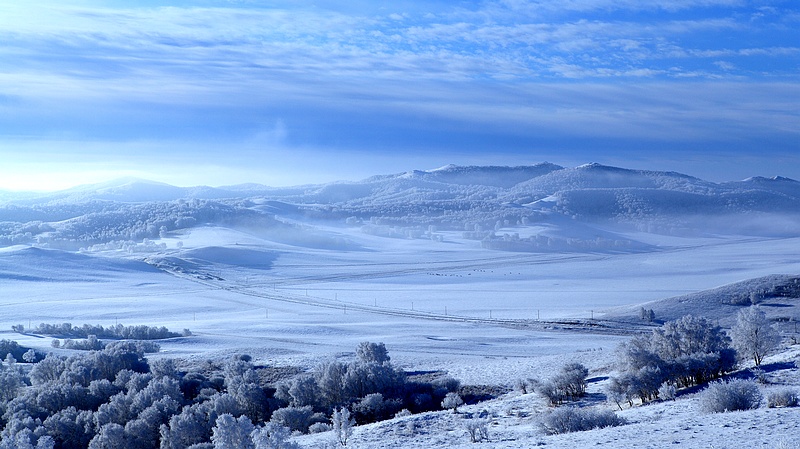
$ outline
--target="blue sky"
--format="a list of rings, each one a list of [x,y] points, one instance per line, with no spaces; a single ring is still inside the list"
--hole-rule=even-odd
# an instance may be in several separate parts
[[[447,164],[526,164],[548,161],[564,165],[598,162],[632,168],[675,170],[717,181],[757,175],[800,177],[800,6],[796,1],[700,0],[304,1],[83,1],[4,2],[0,7],[0,189],[51,189],[133,175],[181,185],[221,185],[248,182],[281,185],[363,178],[372,174],[438,167]]]

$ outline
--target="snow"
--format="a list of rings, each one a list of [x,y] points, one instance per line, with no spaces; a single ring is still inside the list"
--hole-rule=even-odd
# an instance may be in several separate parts
[[[194,336],[163,341],[161,357],[177,357],[190,361],[229,357],[234,352],[251,354],[257,363],[310,369],[327,357],[349,358],[360,341],[385,342],[394,363],[409,371],[445,371],[467,384],[512,387],[516,379],[546,378],[567,361],[586,364],[593,379],[586,405],[611,407],[600,399],[604,381],[615,372],[615,348],[629,337],[623,324],[637,323],[639,307],[654,308],[657,319],[670,319],[690,312],[723,321],[738,309],[712,301],[722,290],[706,290],[772,275],[800,273],[800,237],[796,229],[795,181],[753,179],[721,186],[677,174],[626,170],[592,164],[571,169],[544,164],[531,167],[456,167],[377,177],[361,182],[278,190],[246,185],[216,191],[216,197],[238,198],[235,203],[203,203],[205,210],[219,210],[247,220],[220,220],[157,232],[144,253],[110,246],[79,253],[29,241],[0,248],[0,336],[47,352],[51,338],[10,332],[11,325],[49,323],[165,326],[174,331],[189,328]],[[357,428],[353,447],[477,447],[467,439],[463,417],[485,411],[492,419],[489,442],[478,446],[502,448],[553,447],[776,447],[800,445],[796,424],[800,409],[768,409],[712,415],[699,414],[695,394],[682,394],[676,402],[660,402],[619,412],[630,423],[622,427],[546,437],[536,423],[546,407],[539,397],[512,392],[492,401],[460,407],[461,414],[432,412]],[[591,202],[609,193],[633,195],[651,205],[692,194],[718,200],[724,191],[747,213],[743,198],[770,199],[770,210],[789,223],[778,233],[695,225],[719,223],[706,215],[692,222],[674,211],[695,210],[693,204],[665,208],[658,222],[693,225],[692,232],[660,232],[648,218],[626,215],[623,224],[581,217]],[[586,242],[601,240],[635,242],[624,250],[576,245],[568,251],[542,248],[529,252],[491,250],[454,227],[416,224],[431,209],[477,225],[513,209],[537,212],[530,224],[502,223],[495,233]],[[104,206],[113,208],[114,201],[171,201],[152,205],[161,213],[151,223],[168,223],[170,207],[194,210],[184,200],[212,188],[180,189],[131,180],[48,198],[63,204],[106,194]],[[402,227],[398,220],[408,220],[418,238],[390,238],[369,234],[343,221],[352,216],[376,226]],[[788,366],[799,357],[796,346],[767,360],[782,367],[770,373],[775,384],[800,385],[798,370]],[[53,227],[38,236],[43,242],[62,222],[20,223],[12,238],[25,240],[25,231]],[[771,301],[770,315],[800,318],[795,301]],[[565,192],[579,192],[587,202],[562,213]],[[297,438],[305,446],[321,445],[327,434]],[[618,326],[616,332],[590,333],[591,323]],[[136,222],[133,211],[150,210],[146,205],[139,209],[119,209],[127,222]],[[763,279],[725,288],[738,290],[765,285]],[[563,331],[563,319],[579,323],[573,331]],[[5,207],[3,216],[12,216],[22,202]],[[80,203],[75,209],[85,214],[96,203]],[[270,214],[264,221],[248,221],[265,210]],[[44,213],[45,206],[32,207],[24,213]],[[391,216],[394,207],[411,215]],[[756,190],[755,197],[735,196]]]

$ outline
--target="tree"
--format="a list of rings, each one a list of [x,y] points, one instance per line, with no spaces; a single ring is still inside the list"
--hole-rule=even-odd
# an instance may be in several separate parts
[[[453,413],[457,413],[457,406],[463,405],[464,401],[459,394],[452,392],[448,392],[440,405],[446,409],[452,409]]]
[[[33,363],[35,362],[37,357],[36,353],[33,349],[29,349],[28,351],[23,354],[23,360],[28,363]]]
[[[361,342],[357,348],[357,355],[362,362],[367,363],[375,363],[382,364],[389,361],[391,361],[384,343]]]
[[[342,446],[346,446],[348,440],[352,434],[355,421],[351,416],[350,411],[344,407],[338,410],[335,410],[332,416],[332,421],[334,433],[337,440]]]
[[[296,443],[288,441],[291,435],[291,431],[286,427],[270,422],[261,427],[256,428],[251,435],[256,449],[300,449],[300,446]]]
[[[309,426],[313,423],[312,420],[314,414],[311,406],[296,407],[290,406],[276,410],[271,417],[271,422],[278,425],[286,427],[293,431],[307,432]]]
[[[554,377],[540,386],[539,393],[546,398],[553,405],[559,405],[568,399],[572,400],[576,400],[584,395],[586,390],[586,379],[588,375],[588,369],[579,363],[569,363],[561,368],[560,372]]]
[[[776,329],[771,325],[764,312],[760,310],[757,306],[753,306],[742,310],[737,315],[737,319],[735,324],[731,330],[731,338],[740,360],[751,358],[757,367],[761,364],[765,356],[780,344],[780,335]]]
[[[237,419],[229,414],[223,414],[217,418],[211,439],[214,445],[214,449],[255,449],[251,435],[254,429],[254,427],[250,419],[243,415]]]
[[[101,427],[99,432],[93,437],[88,446],[89,449],[125,449],[131,447],[131,443],[126,436],[122,425],[115,423],[111,423]]]
[[[710,320],[700,317],[686,316],[677,320],[666,323],[647,336],[638,336],[621,345],[620,349],[622,374],[613,380],[608,389],[611,398],[619,406],[623,400],[632,405],[633,399],[637,397],[643,402],[658,398],[661,386],[665,382],[678,388],[696,385],[712,380],[733,369],[736,363],[734,350],[729,347],[730,340],[719,326],[714,325]]]

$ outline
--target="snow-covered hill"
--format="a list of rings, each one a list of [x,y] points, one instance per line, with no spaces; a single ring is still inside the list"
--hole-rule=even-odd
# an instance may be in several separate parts
[[[47,194],[3,194],[0,198],[0,245],[36,244],[75,249],[115,241],[141,242],[142,238],[157,239],[166,233],[206,224],[234,226],[247,222],[278,231],[275,219],[295,226],[321,223],[337,226],[361,226],[365,233],[406,238],[432,238],[430,230],[470,232],[467,238],[487,241],[488,248],[518,251],[543,251],[569,248],[582,250],[640,250],[645,246],[637,239],[609,236],[622,230],[661,235],[738,235],[786,237],[800,235],[800,182],[784,178],[756,178],[719,184],[672,172],[634,170],[591,164],[570,168],[544,163],[538,165],[510,167],[446,166],[442,168],[376,176],[357,182],[342,182],[290,188],[272,188],[251,184],[218,188],[204,187],[183,188],[137,179],[129,178]],[[538,232],[544,227],[554,232]],[[306,241],[296,236],[290,240]]]

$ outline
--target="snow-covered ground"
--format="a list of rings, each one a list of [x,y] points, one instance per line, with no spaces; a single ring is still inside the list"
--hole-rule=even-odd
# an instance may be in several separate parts
[[[444,242],[394,239],[360,235],[345,228],[331,230],[359,244],[359,251],[334,251],[277,244],[242,232],[219,227],[196,228],[164,239],[168,249],[158,253],[132,256],[114,252],[88,255],[26,247],[13,247],[0,250],[0,291],[3,297],[0,329],[39,323],[144,324],[191,330],[196,336],[163,345],[166,355],[229,353],[232,347],[271,362],[312,364],[321,357],[350,352],[361,341],[384,341],[397,362],[410,366],[446,368],[469,382],[510,384],[523,361],[542,356],[588,350],[612,350],[622,337],[556,333],[515,329],[502,324],[509,319],[601,318],[606,309],[689,293],[767,274],[800,272],[800,239],[728,239],[710,242],[686,239],[656,252],[625,254],[563,253],[506,253],[481,249],[479,243],[449,235]],[[480,374],[473,367],[482,360],[503,360],[510,366]],[[33,339],[24,343],[43,348],[49,347],[47,339]]]
[[[629,337],[621,330],[592,333],[586,323],[635,317],[641,303],[662,313],[702,313],[710,307],[697,301],[659,301],[766,275],[800,273],[800,237],[698,233],[684,237],[637,230],[606,229],[565,218],[526,225],[498,227],[495,233],[590,240],[596,235],[608,235],[640,245],[623,251],[600,248],[564,251],[516,252],[493,250],[455,230],[431,230],[433,238],[393,238],[378,236],[341,222],[281,219],[292,227],[292,239],[275,238],[271,230],[221,225],[194,226],[166,232],[138,250],[95,247],[83,252],[48,249],[43,244],[0,247],[0,336],[47,352],[52,338],[11,332],[12,325],[35,326],[40,323],[165,326],[174,331],[190,329],[193,336],[161,341],[162,352],[152,357],[174,357],[188,361],[227,358],[234,353],[249,353],[258,365],[312,367],[328,357],[349,358],[360,341],[384,342],[395,364],[408,371],[444,371],[468,385],[498,385],[510,389],[518,379],[546,378],[567,362],[581,362],[590,369],[589,404],[611,408],[601,399],[603,386],[616,367],[615,348]],[[800,445],[799,409],[770,409],[711,415],[700,413],[694,394],[619,412],[629,423],[622,427],[546,437],[537,424],[546,406],[539,397],[513,392],[490,401],[461,408],[461,413],[427,413],[357,428],[352,447],[471,447],[464,425],[464,417],[481,414],[491,417],[490,439],[481,446],[502,448],[553,447],[690,447],[695,448],[794,447]],[[783,368],[770,374],[773,383],[800,386],[800,373],[788,364],[799,359],[797,346],[766,360]],[[322,447],[330,436],[313,434],[296,440],[309,447]],[[796,305],[773,305],[773,312],[799,319]],[[585,326],[570,331],[558,330],[554,322],[576,319]]]

